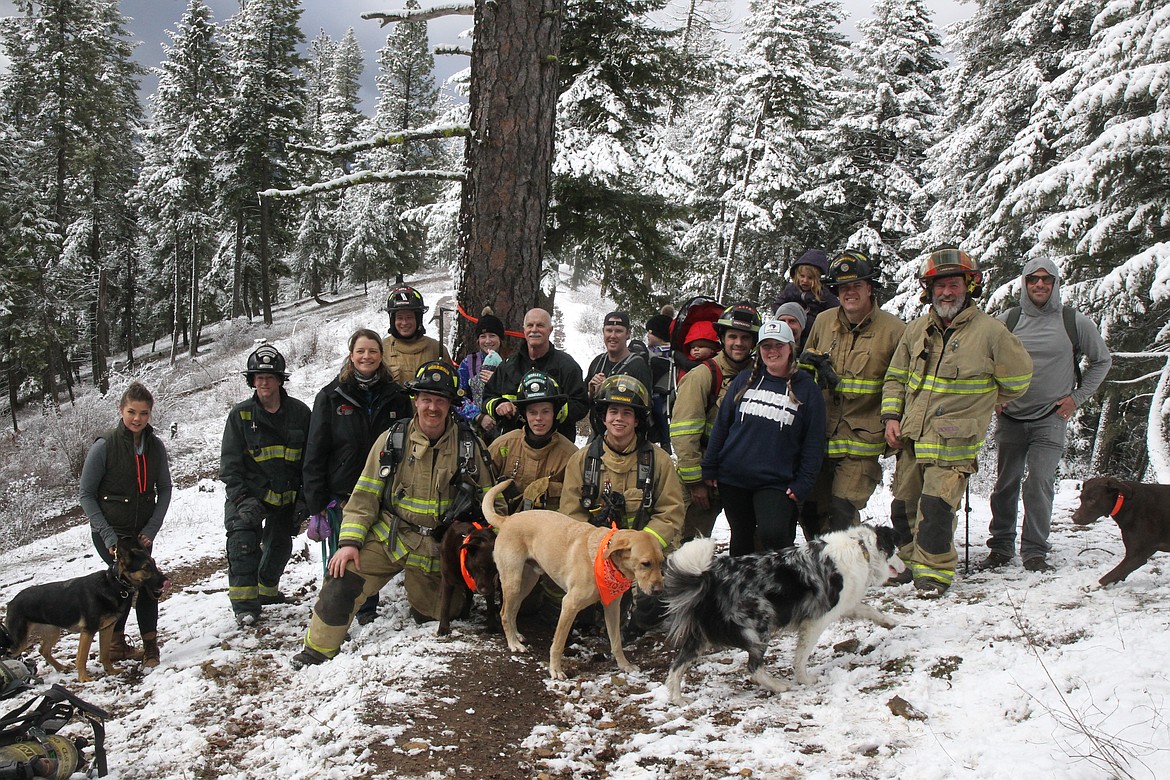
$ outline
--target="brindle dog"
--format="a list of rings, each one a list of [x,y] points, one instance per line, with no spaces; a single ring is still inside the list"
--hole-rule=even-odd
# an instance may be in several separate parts
[[[77,682],[91,681],[86,665],[94,636],[99,635],[99,659],[107,675],[118,673],[109,658],[114,626],[118,619],[129,610],[133,596],[141,587],[147,587],[159,597],[168,583],[166,576],[160,572],[150,554],[132,538],[121,538],[117,545],[114,563],[106,570],[69,580],[30,586],[19,593],[9,602],[5,623],[11,639],[10,653],[18,655],[39,641],[41,654],[56,671],[65,671],[66,667],[53,657],[52,650],[64,631],[80,632],[76,658]]]

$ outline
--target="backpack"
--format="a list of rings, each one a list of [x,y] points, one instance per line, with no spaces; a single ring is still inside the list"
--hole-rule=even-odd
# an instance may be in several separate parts
[[[592,514],[599,509],[604,509],[610,493],[608,483],[603,494],[601,489],[600,478],[602,459],[603,436],[597,435],[589,442],[585,460],[580,502],[581,506]],[[642,530],[649,521],[654,499],[653,493],[654,471],[654,445],[644,438],[639,442],[637,453],[638,459],[636,485],[642,492],[642,501],[635,516],[634,530]],[[610,525],[607,521],[603,525]]]
[[[1074,367],[1076,383],[1076,387],[1080,387],[1082,383],[1081,361],[1083,356],[1079,340],[1079,334],[1076,317],[1077,311],[1070,307],[1062,306],[1062,317],[1066,334],[1072,346]],[[1021,307],[1015,306],[1007,309],[1005,323],[1010,333],[1015,331],[1021,316]]]

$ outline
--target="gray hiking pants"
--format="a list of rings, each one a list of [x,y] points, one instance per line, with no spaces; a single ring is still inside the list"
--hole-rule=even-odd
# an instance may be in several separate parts
[[[998,448],[997,479],[990,501],[992,516],[988,548],[1010,557],[1014,553],[1019,501],[1022,486],[1024,517],[1020,547],[1021,558],[1025,561],[1035,557],[1046,556],[1050,550],[1049,538],[1056,474],[1064,450],[1067,421],[1055,413],[1039,420],[1021,423],[999,414],[996,438]]]

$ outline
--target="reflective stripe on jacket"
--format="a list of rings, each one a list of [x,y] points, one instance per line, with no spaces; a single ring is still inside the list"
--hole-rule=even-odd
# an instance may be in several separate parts
[[[700,462],[718,411],[719,405],[731,380],[742,370],[750,366],[750,359],[740,364],[733,364],[722,351],[713,358],[722,372],[722,385],[717,394],[715,403],[707,407],[714,378],[711,369],[704,363],[687,372],[678,386],[669,428],[672,448],[677,459],[677,471],[682,482],[688,484],[700,482],[702,478]]]
[[[420,552],[409,548],[394,532],[395,518],[406,524],[402,530],[425,533],[439,524],[455,495],[452,479],[458,468],[459,433],[455,419],[451,417],[442,436],[433,446],[414,420],[408,424],[402,460],[397,466],[389,491],[383,491],[384,481],[380,475],[382,451],[386,448],[389,431],[383,433],[375,441],[349,500],[344,509],[339,537],[339,545],[362,546],[370,536],[391,545],[389,551],[391,558],[428,571],[438,571],[438,545]],[[472,480],[480,487],[481,496],[492,484],[490,466],[483,461],[478,443],[474,454],[475,474]]]
[[[879,457],[885,453],[884,425],[881,421],[882,386],[893,353],[906,328],[905,322],[877,307],[855,327],[851,327],[843,311],[839,307],[827,311],[817,318],[807,341],[802,358],[814,353],[827,354],[840,381],[836,388],[823,390],[826,411],[827,451],[828,458],[857,457]]]
[[[1032,361],[1026,349],[1002,324],[971,304],[957,315],[949,328],[945,328],[933,309],[910,324],[896,347],[883,385],[882,416],[900,419],[903,437],[913,441],[916,459],[938,463],[973,465],[996,405],[1005,404],[1023,394],[1031,381]]]

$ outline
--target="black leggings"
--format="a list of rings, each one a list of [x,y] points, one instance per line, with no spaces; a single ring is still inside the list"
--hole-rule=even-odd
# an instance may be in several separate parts
[[[752,490],[720,483],[719,490],[728,523],[731,531],[730,552],[732,556],[746,555],[756,551],[756,538],[758,534],[761,552],[794,546],[798,505],[786,495],[786,490],[770,488]]]
[[[147,587],[139,588],[135,602],[135,609],[140,635],[144,635],[157,632],[159,606],[158,601]],[[98,534],[92,534],[92,540],[103,561],[109,566],[114,563],[114,558]],[[115,632],[124,633],[129,613],[129,604],[126,609],[115,625]]]

